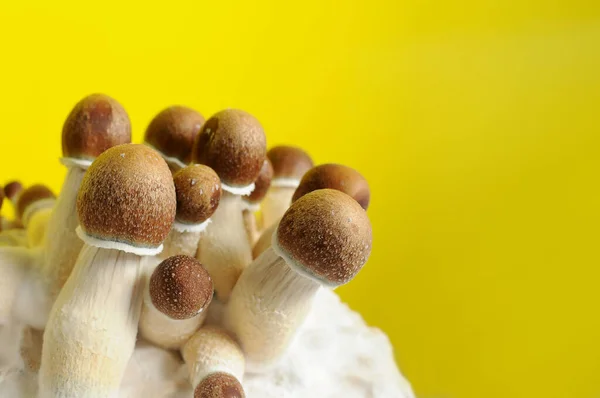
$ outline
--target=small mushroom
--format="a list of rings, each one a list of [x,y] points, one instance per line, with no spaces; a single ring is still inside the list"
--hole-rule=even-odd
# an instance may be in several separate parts
[[[182,106],[171,106],[158,113],[150,123],[146,130],[144,140],[146,145],[149,145],[162,155],[173,173],[185,167],[191,162],[193,142],[205,120],[203,116],[198,112],[190,108]]]
[[[299,148],[290,146],[277,146],[272,148],[268,151],[267,156],[271,162],[274,170],[274,174],[271,186],[262,204],[263,222],[263,227],[267,228],[278,222],[290,205],[292,196],[299,184],[301,179],[306,172],[313,167],[313,162],[310,156],[303,150]]]
[[[165,349],[179,349],[198,329],[206,319],[207,311],[213,296],[213,285],[209,274],[195,258],[183,255],[178,255],[163,261],[154,271],[145,289],[144,301],[140,323],[140,332],[145,339]]]
[[[313,298],[321,286],[332,288],[349,282],[361,269],[370,255],[372,237],[371,226],[365,211],[355,200],[340,191],[325,189],[312,192],[295,201],[284,215],[273,237],[273,245],[244,270],[233,291],[225,313],[225,326],[236,335],[246,356],[248,372],[264,372],[277,363],[286,351],[297,331],[309,312]]]
[[[17,204],[17,213],[19,218],[22,222],[27,232],[28,241],[29,247],[39,247],[43,242],[47,225],[51,213],[56,202],[56,197],[52,191],[47,187],[43,185],[34,185],[24,190],[19,197]]]

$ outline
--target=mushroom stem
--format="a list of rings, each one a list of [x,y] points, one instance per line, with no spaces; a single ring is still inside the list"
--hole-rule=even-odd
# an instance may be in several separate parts
[[[252,249],[246,231],[242,214],[242,200],[241,196],[224,191],[218,208],[212,217],[212,222],[200,240],[197,258],[211,275],[217,296],[221,301],[226,302],[243,269],[252,261]]]
[[[47,226],[51,217],[53,210],[52,208],[46,208],[38,211],[31,215],[26,227],[28,244],[30,248],[41,246],[44,242]]]
[[[263,224],[263,228],[268,228],[279,221],[290,206],[295,191],[298,184],[287,186],[277,186],[277,180],[273,180],[271,187],[263,201],[261,208],[262,210]]]
[[[269,227],[264,230],[259,238],[254,245],[253,250],[253,258],[256,259],[271,246],[272,239],[273,235],[276,230],[277,226],[279,223],[280,219],[279,219]]]
[[[133,353],[143,298],[144,276],[141,256],[119,251],[84,245],[74,269],[55,302],[45,331],[40,376],[40,397],[67,398],[83,397],[90,398],[118,397],[119,387],[128,362]]]
[[[24,367],[28,372],[38,373],[41,363],[43,336],[43,331],[32,328],[33,327],[26,326],[23,330],[21,335],[20,352]]]
[[[197,252],[200,239],[203,232],[201,231],[180,231],[173,227],[164,243],[164,249],[157,257],[163,260],[176,255],[186,255],[191,257],[195,257]]]
[[[198,329],[205,321],[208,311],[204,310],[197,315],[191,318],[181,320],[173,319],[162,313],[155,307],[151,300],[147,281],[144,295],[144,299],[142,313],[139,326],[140,332],[145,339],[158,346],[167,349],[179,349]]]
[[[49,301],[51,306],[62,287],[68,278],[77,260],[79,254],[83,246],[83,242],[79,239],[75,231],[78,225],[78,218],[76,209],[77,195],[85,173],[84,166],[70,165],[61,191],[47,226],[44,247],[44,260],[41,270],[42,277],[47,283],[50,296]]]
[[[289,266],[283,258],[274,251],[271,247],[251,264],[242,274],[232,293],[225,315],[225,326],[236,335],[246,356],[248,372],[263,372],[274,366],[290,344],[297,331],[311,308],[312,300],[320,287],[319,283],[300,274]]]
[[[14,314],[14,309],[20,289],[28,277],[28,272],[36,262],[37,258],[34,251],[23,247],[0,247],[0,325],[10,322]]]
[[[253,246],[258,239],[260,235],[259,234],[258,225],[255,213],[248,209],[243,209],[243,215],[244,223],[250,244]]]

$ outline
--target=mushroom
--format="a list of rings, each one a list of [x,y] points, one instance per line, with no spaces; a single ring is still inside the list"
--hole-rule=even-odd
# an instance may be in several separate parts
[[[163,156],[173,173],[183,168],[191,162],[191,157],[194,140],[205,120],[203,116],[195,110],[181,106],[171,106],[158,113],[150,123],[145,132],[145,144],[152,147]]]
[[[3,218],[1,228],[3,230],[23,228],[21,221],[18,219],[17,210],[17,202],[20,195],[23,191],[23,185],[18,181],[11,181],[4,186],[3,191],[5,198],[11,203],[14,210],[15,216],[13,220],[11,221]]]
[[[56,197],[52,191],[47,187],[43,185],[34,185],[24,190],[20,196],[17,203],[17,214],[26,229],[27,233],[29,247],[39,247],[43,242],[47,224],[51,213],[56,201]]]
[[[227,332],[215,326],[207,326],[198,330],[183,347],[181,351],[184,360],[188,368],[190,381],[195,391],[194,398],[244,398],[245,394],[241,383],[245,370],[245,357],[239,346]]]
[[[190,165],[176,172],[173,177],[177,196],[177,212],[173,228],[164,244],[165,248],[159,257],[165,259],[178,254],[192,256],[196,255],[201,234],[211,222],[211,217],[218,207],[222,194],[221,183],[218,176],[210,167],[202,165]]]
[[[303,150],[299,148],[290,146],[277,146],[272,148],[268,151],[267,156],[271,162],[274,170],[274,176],[269,190],[263,202],[262,207],[263,227],[267,228],[279,221],[290,205],[292,196],[299,184],[301,179],[306,172],[313,167],[313,162],[310,156]]]
[[[127,144],[111,148],[98,157],[85,174],[77,200],[77,211],[80,224],[76,233],[85,243],[72,272],[54,304],[45,330],[40,373],[40,397],[88,397],[96,398],[116,396],[127,364],[134,348],[143,299],[145,280],[142,256],[158,254],[175,218],[176,200],[172,175],[166,163],[158,153],[144,145]]]
[[[260,124],[252,115],[240,110],[229,109],[219,112],[206,121],[195,141],[193,152],[193,162],[210,166],[218,174],[224,191],[218,208],[212,218],[212,222],[200,240],[198,258],[212,276],[217,296],[221,301],[226,302],[241,272],[252,260],[252,249],[246,233],[242,213],[242,202],[241,195],[248,195],[254,190],[254,182],[258,176],[266,155],[266,137]]]
[[[233,291],[225,313],[225,326],[235,334],[246,356],[248,372],[262,372],[276,364],[286,351],[310,309],[312,300],[321,286],[333,288],[349,282],[361,269],[370,255],[372,238],[371,225],[364,209],[351,197],[339,191],[326,189],[312,192],[295,201],[282,218],[273,237],[273,245],[244,270]]]
[[[367,180],[356,170],[347,166],[336,164],[324,164],[315,167],[308,171],[302,179],[292,198],[292,203],[309,192],[321,189],[334,189],[345,193],[352,197],[367,211],[370,199],[370,190]],[[253,250],[253,257],[256,258],[268,248],[271,244],[273,233],[277,227],[278,221],[265,230],[259,239],[255,244]]]
[[[259,234],[259,228],[255,213],[260,210],[260,202],[263,200],[269,189],[273,175],[273,169],[271,164],[267,157],[264,162],[258,177],[255,182],[255,189],[249,196],[243,197],[243,216],[246,229],[251,245],[254,245],[260,235]]]
[[[183,255],[178,255],[163,261],[154,271],[145,290],[143,307],[139,325],[141,334],[145,339],[158,346],[167,349],[179,349],[198,329],[206,319],[207,309],[213,297],[213,285],[209,274],[195,258]]]
[[[111,147],[131,142],[131,127],[128,115],[121,105],[111,97],[101,94],[94,94],[84,98],[75,105],[64,123],[62,133],[62,155],[61,162],[68,170],[54,210],[48,223],[44,251],[44,260],[40,271],[49,294],[48,305],[51,306],[72,270],[84,243],[78,238],[75,231],[79,223],[76,211],[77,196],[85,172],[95,158]],[[46,318],[50,310],[48,306],[46,313]]]

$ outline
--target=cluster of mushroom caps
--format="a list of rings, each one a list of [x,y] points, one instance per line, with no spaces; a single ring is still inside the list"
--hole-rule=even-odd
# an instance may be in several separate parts
[[[266,372],[282,357],[311,308],[312,299],[321,287],[333,288],[351,281],[367,261],[371,248],[371,226],[365,211],[369,202],[369,185],[359,173],[345,165],[327,164],[314,167],[311,158],[300,148],[281,146],[267,150],[265,134],[259,122],[247,112],[228,108],[205,120],[198,111],[175,105],[159,113],[147,127],[144,144],[131,144],[131,127],[127,113],[115,99],[97,93],[79,101],[66,119],[62,134],[63,164],[69,169],[58,198],[43,184],[24,189],[17,181],[4,186],[3,196],[15,206],[15,220],[2,220],[0,236],[0,326],[16,322],[24,326],[20,350],[29,371],[39,373],[39,397],[115,397],[138,336],[166,350],[179,350],[189,370],[189,379],[197,397],[245,397],[242,385],[245,372]],[[212,321],[205,321],[211,307],[220,308]]]

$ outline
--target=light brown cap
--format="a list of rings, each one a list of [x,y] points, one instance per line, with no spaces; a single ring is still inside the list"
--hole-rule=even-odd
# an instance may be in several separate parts
[[[222,193],[221,183],[219,177],[210,167],[203,165],[190,165],[176,172],[173,177],[177,196],[177,207],[176,220],[181,223],[186,224],[199,224],[204,222],[212,216],[218,207]]]
[[[181,164],[189,164],[192,158],[191,154],[194,141],[202,126],[205,121],[204,117],[198,112],[190,108],[182,106],[172,106],[165,109],[155,116],[147,128],[145,135],[145,142],[152,146],[164,155],[168,157],[177,159]]]
[[[277,248],[287,260],[291,260],[293,268],[314,278],[329,286],[338,286],[349,282],[361,269],[370,255],[372,242],[372,232],[370,222],[364,209],[351,197],[337,190],[325,189],[312,192],[295,201],[284,215],[276,231]]]
[[[102,94],[92,94],[77,103],[68,116],[63,126],[62,137],[63,157],[87,160],[92,160],[111,147],[131,142],[131,126],[129,118],[125,110],[117,101],[110,97]]]
[[[297,147],[287,146],[277,146],[272,148],[268,151],[267,155],[273,166],[275,179],[290,179],[299,181],[306,172],[313,167],[313,162],[310,156],[303,150]]]
[[[22,184],[18,181],[12,181],[5,185],[3,190],[5,195],[7,199],[14,203],[15,203],[18,198],[18,196],[22,193],[23,189],[24,189]]]
[[[149,283],[149,291],[152,302],[159,311],[173,319],[181,320],[192,318],[207,308],[213,298],[213,283],[209,274],[195,258],[183,255],[176,255],[165,260],[154,270]]]
[[[255,189],[249,196],[245,196],[244,200],[249,203],[254,204],[260,203],[266,195],[270,187],[273,176],[273,168],[268,158],[265,158],[263,165],[261,169],[258,177],[255,182]]]
[[[294,194],[292,201],[293,202],[310,192],[321,189],[334,189],[343,192],[352,197],[366,210],[368,208],[370,200],[370,190],[367,180],[357,171],[347,166],[336,164],[325,164],[314,167],[305,174]]]
[[[221,179],[222,183],[234,188],[245,187],[253,183],[258,176],[266,155],[266,139],[264,131],[257,119],[245,111],[233,109],[228,109],[218,112],[205,122],[195,142],[193,152],[193,162],[207,165],[214,169]]]
[[[111,148],[98,157],[85,173],[77,199],[77,208],[81,229],[88,236],[101,241],[122,243],[137,248],[158,248],[170,232],[175,217],[176,207],[176,196],[171,172],[162,157],[154,150],[144,145],[127,144]]]
[[[194,398],[245,398],[245,393],[241,384],[235,377],[227,373],[221,372],[217,372],[211,374],[204,378],[196,388],[194,394]]]
[[[26,222],[26,220],[24,220],[24,216],[28,208],[38,202],[45,200],[54,200],[56,197],[54,193],[47,187],[41,184],[37,184],[25,189],[19,197],[17,202],[16,207],[18,218]]]

